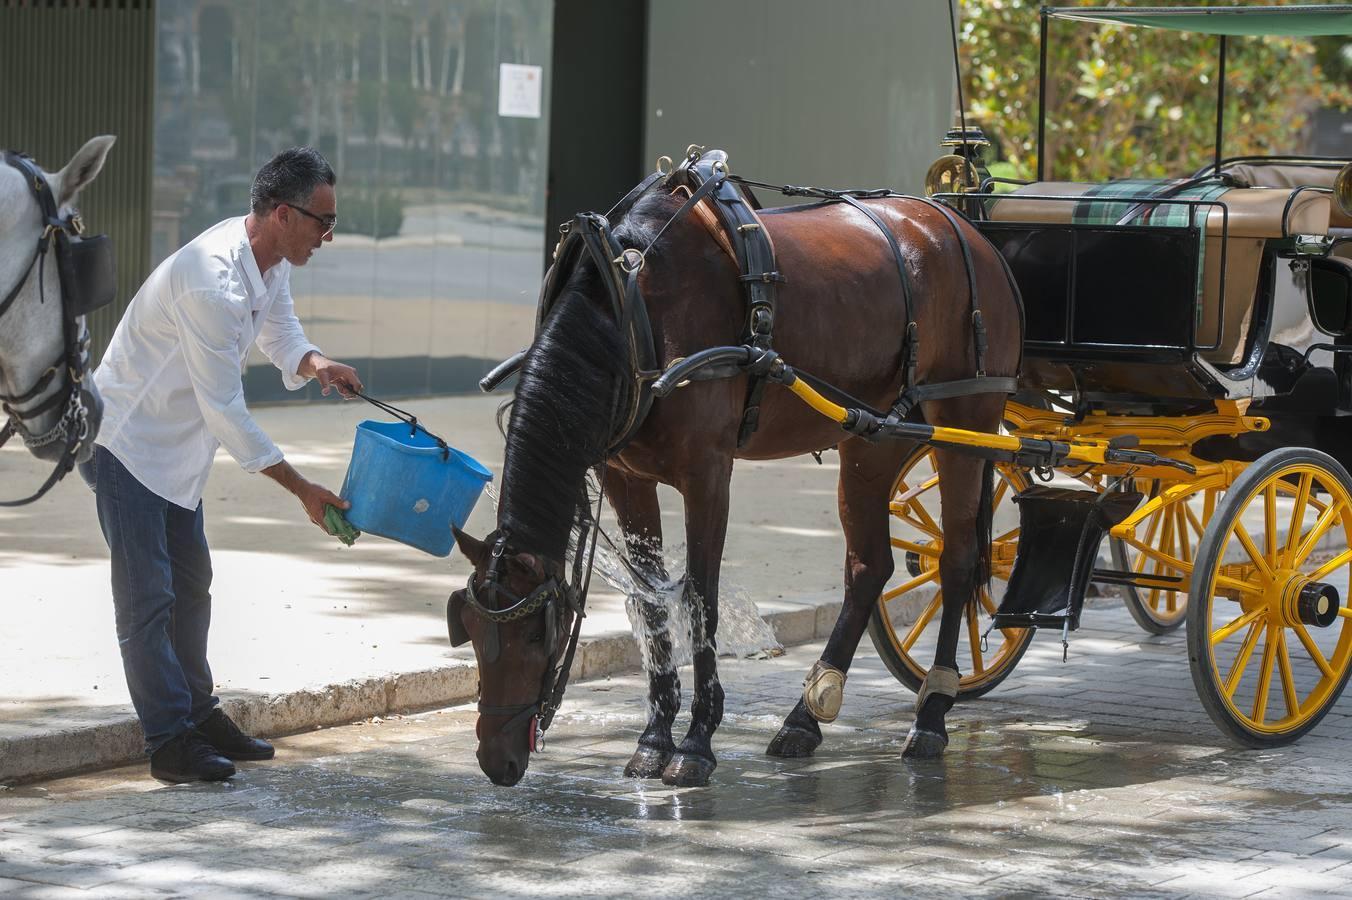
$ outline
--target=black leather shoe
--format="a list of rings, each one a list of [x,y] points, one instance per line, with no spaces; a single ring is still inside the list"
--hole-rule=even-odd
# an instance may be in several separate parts
[[[218,752],[196,731],[189,731],[172,739],[151,754],[150,769],[153,778],[175,783],[198,781],[218,781],[226,779],[235,774],[236,770],[232,763]]]
[[[252,761],[273,759],[275,752],[274,746],[266,741],[245,734],[224,712],[217,707],[208,718],[197,727],[197,733],[207,740],[222,755],[232,760]]]

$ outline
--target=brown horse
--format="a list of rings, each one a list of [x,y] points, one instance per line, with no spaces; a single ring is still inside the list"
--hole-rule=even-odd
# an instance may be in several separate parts
[[[833,719],[850,663],[893,564],[888,500],[909,442],[872,442],[847,434],[776,384],[766,388],[758,430],[739,448],[738,434],[748,390],[747,376],[693,382],[654,404],[634,438],[615,455],[607,455],[613,411],[631,387],[627,340],[616,325],[598,267],[583,253],[542,323],[524,361],[510,416],[497,529],[484,543],[458,534],[459,546],[476,568],[470,584],[483,586],[490,572],[502,606],[519,601],[527,615],[495,624],[465,604],[485,606],[485,592],[456,592],[450,604],[451,629],[472,638],[480,664],[479,763],[495,784],[514,785],[527,768],[533,737],[525,716],[558,657],[552,606],[527,603],[565,582],[565,555],[590,468],[603,467],[604,489],[621,525],[632,562],[652,584],[664,581],[657,484],[671,484],[684,498],[688,563],[683,598],[690,605],[694,674],[690,727],[678,746],[671,736],[681,697],[664,607],[639,599],[648,643],[650,718],[624,774],[679,785],[705,785],[716,764],[711,739],[721,720],[724,694],[717,675],[718,591],[734,460],[785,458],[834,447],[840,452],[839,515],[845,533],[844,606],[808,688],[767,750],[776,756],[808,756],[823,739],[817,722]],[[774,347],[786,361],[875,407],[886,410],[903,389],[906,312],[896,260],[878,225],[849,204],[829,203],[761,211],[783,275],[775,313]],[[990,339],[984,362],[990,376],[1016,374],[1023,332],[1019,299],[997,252],[971,225],[913,197],[863,200],[897,238],[908,271],[919,330],[917,382],[932,383],[971,378],[977,371],[971,322],[972,290],[977,288]],[[684,215],[662,233],[639,276],[662,366],[712,346],[738,343],[747,315],[737,266],[705,221]],[[948,742],[943,720],[956,695],[956,649],[964,607],[975,599],[988,544],[990,468],[978,458],[938,450],[945,534],[973,536],[944,544],[940,561],[944,598],[935,672],[922,693],[907,753],[937,756]],[[928,423],[990,432],[1000,425],[1004,396],[988,394],[924,402],[918,410]],[[643,195],[613,230],[625,247],[645,247],[683,204],[681,196],[654,189]],[[970,282],[958,229],[971,249],[974,284]]]

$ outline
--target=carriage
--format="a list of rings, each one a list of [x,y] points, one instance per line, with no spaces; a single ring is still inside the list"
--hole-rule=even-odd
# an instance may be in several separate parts
[[[1352,555],[1352,418],[1352,163],[1344,157],[1222,157],[1225,41],[1232,35],[1349,33],[1352,6],[1218,9],[1043,8],[1042,16],[1043,99],[1049,23],[1058,19],[1184,30],[1221,35],[1217,139],[1214,159],[1189,177],[1159,182],[1127,181],[1096,185],[1052,180],[1044,170],[1045,111],[1039,115],[1039,178],[1030,184],[985,177],[980,132],[955,130],[928,177],[931,193],[970,214],[1008,262],[1022,295],[1027,320],[1020,387],[1005,408],[1006,435],[1082,448],[1059,463],[1055,481],[1087,492],[1060,499],[1107,506],[1112,492],[1140,495],[1140,503],[1117,500],[1117,524],[1105,523],[1107,547],[1095,556],[1091,523],[1057,526],[1027,507],[1017,515],[1018,497],[1052,473],[1001,461],[992,557],[997,581],[965,617],[970,666],[959,684],[960,697],[989,692],[1013,671],[1038,626],[1074,629],[1088,583],[1115,586],[1139,626],[1155,635],[1186,625],[1192,677],[1204,706],[1223,732],[1249,746],[1283,745],[1311,729],[1336,701],[1352,672],[1352,612],[1347,581]],[[869,626],[874,645],[897,679],[918,690],[939,604],[937,558],[945,537],[934,508],[940,487],[926,448],[911,456],[896,482],[892,510],[901,577],[885,591]],[[1087,461],[1097,450],[1128,446],[1171,461],[1167,466]],[[1054,577],[1046,569],[1078,549],[1087,555]],[[1037,529],[1036,546],[1020,546],[1020,527]],[[1001,602],[1012,576],[1022,602]]]
[[[774,756],[811,755],[841,708],[850,662],[865,631],[894,675],[918,694],[904,756],[937,757],[949,743],[943,719],[954,701],[988,692],[1012,672],[1039,627],[1070,639],[1091,583],[1115,585],[1145,630],[1163,634],[1186,622],[1193,677],[1203,704],[1224,733],[1252,747],[1286,744],[1318,724],[1352,675],[1352,434],[1352,160],[1321,158],[1223,158],[1220,121],[1215,158],[1192,176],[1165,182],[1062,183],[1002,183],[983,170],[980,134],[961,125],[944,142],[953,149],[930,170],[930,196],[764,184],[732,173],[726,154],[693,145],[677,164],[667,159],[606,214],[581,213],[564,226],[541,291],[534,343],[481,380],[485,391],[520,373],[508,428],[497,528],[483,541],[456,533],[475,571],[447,605],[452,643],[473,642],[480,666],[479,765],[499,785],[519,781],[561,702],[577,646],[603,496],[616,511],[635,584],[666,583],[656,484],[672,484],[684,497],[687,571],[678,596],[689,606],[695,677],[690,729],[678,745],[671,733],[682,700],[665,605],[641,590],[629,599],[643,627],[650,717],[624,774],[679,785],[706,784],[716,764],[711,742],[723,714],[716,645],[718,585],[733,461],[840,452],[839,510],[846,541],[843,609],[797,703],[766,750]],[[1352,34],[1352,6],[1043,10],[1043,38],[1052,19],[1094,20],[1222,35],[1246,34]],[[755,191],[768,189],[817,202],[761,210]]]

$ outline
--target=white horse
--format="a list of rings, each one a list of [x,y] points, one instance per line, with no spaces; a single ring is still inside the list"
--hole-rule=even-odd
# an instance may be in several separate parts
[[[32,185],[20,170],[0,160],[0,305],[17,286],[18,293],[0,316],[0,397],[11,398],[5,406],[9,419],[30,450],[38,458],[59,463],[67,448],[65,439],[51,439],[63,426],[66,404],[60,403],[34,417],[21,418],[15,414],[39,408],[49,397],[72,390],[64,364],[63,289],[58,273],[56,255],[51,247],[35,265],[35,254],[46,224]],[[62,216],[66,215],[77,194],[97,176],[116,137],[100,136],[90,139],[58,173],[43,173]],[[89,439],[81,443],[78,462],[92,454],[93,438],[103,409],[87,378]],[[31,397],[26,397],[46,377],[47,386]],[[76,324],[81,333],[85,328],[82,316]],[[48,377],[49,368],[57,369]]]

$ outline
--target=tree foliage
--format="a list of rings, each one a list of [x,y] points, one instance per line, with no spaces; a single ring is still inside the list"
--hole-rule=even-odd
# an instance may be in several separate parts
[[[1181,176],[1210,160],[1215,139],[1217,62],[1220,38],[1152,29],[1052,20],[1049,37],[1047,127],[1048,178],[1094,181],[1130,176]],[[1347,76],[1352,70],[1351,44],[1342,38],[1311,40],[1275,37],[1229,38],[1226,67],[1225,155],[1302,152],[1312,113],[1322,106],[1348,107],[1352,102]],[[1033,0],[962,0],[961,48],[967,114],[997,142],[995,159],[1006,161],[1015,177],[1034,178],[1037,162],[1039,1]],[[1060,0],[1064,5],[1103,5],[1097,0]],[[1124,1],[1120,6],[1156,4]]]

